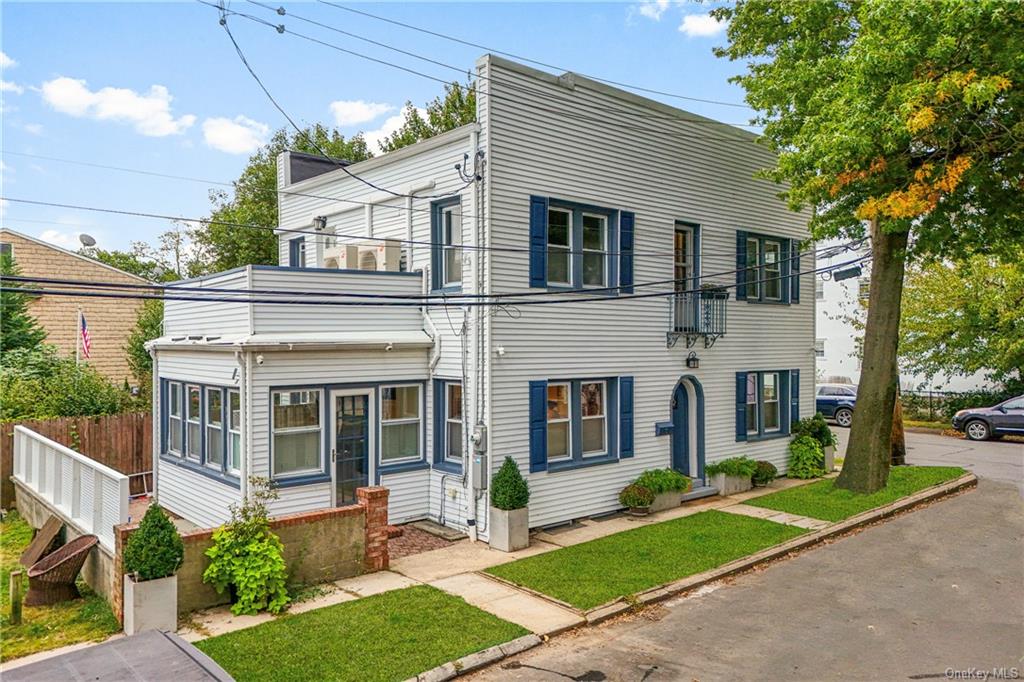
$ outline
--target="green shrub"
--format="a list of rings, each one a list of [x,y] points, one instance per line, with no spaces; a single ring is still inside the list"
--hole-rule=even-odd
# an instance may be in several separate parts
[[[756,461],[756,468],[751,481],[756,485],[766,485],[774,480],[778,474],[778,470],[772,463],[765,461]]]
[[[511,457],[506,457],[498,473],[494,476],[491,486],[491,506],[501,510],[513,510],[523,508],[527,506],[530,494],[527,482],[522,476],[516,463]]]
[[[632,509],[649,507],[654,501],[655,495],[651,490],[642,486],[635,484],[629,484],[619,493],[619,501],[621,505]]]
[[[790,455],[788,473],[791,478],[807,479],[819,477],[825,474],[823,449],[816,439],[808,435],[800,435],[789,444]]]
[[[152,504],[147,510],[137,530],[130,535],[124,550],[124,567],[126,572],[135,576],[137,580],[143,581],[164,578],[173,575],[180,565],[184,556],[183,543],[174,525],[158,504]]]
[[[811,437],[818,441],[822,448],[829,446],[834,446],[838,443],[834,434],[829,427],[821,413],[819,412],[812,417],[805,418],[798,421],[793,425],[792,434],[795,437],[806,435]]]
[[[671,468],[644,471],[634,482],[637,485],[646,488],[656,495],[668,492],[685,492],[690,489],[691,481],[688,477]]]
[[[241,504],[231,506],[231,521],[215,531],[212,536],[213,544],[206,552],[211,561],[203,575],[203,581],[212,584],[220,594],[226,589],[234,589],[236,597],[231,609],[235,615],[254,614],[261,610],[278,613],[285,607],[289,600],[286,588],[287,568],[283,556],[283,546],[278,537],[270,531],[266,504],[277,497],[266,479],[252,477],[250,481],[250,498]]]
[[[711,476],[722,474],[733,477],[752,478],[756,470],[756,463],[752,460],[745,456],[739,456],[726,459],[710,464],[705,467],[705,475]]]

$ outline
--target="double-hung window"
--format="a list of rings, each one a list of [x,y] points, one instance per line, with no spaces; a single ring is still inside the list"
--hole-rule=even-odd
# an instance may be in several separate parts
[[[200,461],[202,456],[202,415],[201,390],[199,386],[188,385],[186,389],[187,398],[185,403],[187,424],[186,435],[186,453],[187,457],[196,461]]]
[[[168,382],[168,399],[169,405],[167,426],[168,430],[166,444],[168,452],[179,456],[182,454],[183,422],[182,384],[176,382]]]
[[[549,383],[547,387],[547,458],[549,462],[561,460],[572,459],[570,383]]]
[[[272,473],[275,478],[288,477],[322,473],[323,468],[323,451],[321,421],[321,392],[317,390],[287,390],[272,392]]]
[[[591,286],[602,287],[606,285],[606,273],[608,265],[607,243],[608,233],[606,216],[583,212],[582,217],[582,281],[584,286]]]
[[[241,409],[240,392],[236,390],[227,390],[228,400],[228,439],[228,459],[227,468],[229,472],[236,474],[240,472],[241,448]]]
[[[456,196],[434,202],[431,206],[431,285],[434,290],[457,291],[461,288],[462,282],[463,248],[462,219],[460,198]]]
[[[445,407],[444,460],[461,465],[463,455],[462,402],[462,383],[445,383]]]
[[[764,299],[771,301],[782,301],[782,242],[771,240],[764,240],[764,265],[762,270],[764,291]]]
[[[737,373],[736,441],[748,441],[788,434],[798,412],[798,370],[768,370]]]
[[[799,297],[798,286],[799,269],[795,257],[799,256],[797,240],[755,234],[741,231],[737,233],[737,299],[763,303],[786,303],[797,302]]]
[[[206,392],[206,442],[207,446],[205,462],[207,466],[219,470],[223,468],[223,392],[220,388],[207,387]]]
[[[386,465],[417,460],[422,458],[421,436],[422,428],[422,415],[421,388],[419,384],[382,386],[380,390],[381,399],[381,464]]]
[[[547,282],[551,284],[571,286],[573,281],[572,265],[573,223],[573,214],[570,210],[558,207],[550,207],[548,211],[547,256]]]
[[[746,433],[749,435],[757,435],[760,430],[760,414],[758,398],[759,394],[758,385],[758,374],[752,372],[747,374],[746,383]]]
[[[761,299],[761,291],[762,279],[760,270],[761,254],[761,243],[759,239],[755,238],[748,238],[746,241],[746,292],[748,300],[757,299]]]
[[[781,428],[780,395],[780,378],[778,372],[771,372],[761,374],[761,399],[764,429],[765,433],[779,432]]]
[[[607,453],[607,417],[606,406],[607,382],[603,381],[581,382],[581,426],[582,456],[589,456],[601,455]]]

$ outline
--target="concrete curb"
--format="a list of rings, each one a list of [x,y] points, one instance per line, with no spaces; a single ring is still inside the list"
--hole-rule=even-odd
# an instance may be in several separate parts
[[[649,589],[628,598],[620,598],[582,613],[588,625],[593,625],[626,612],[640,605],[655,603],[731,575],[745,571],[757,565],[820,543],[826,540],[932,500],[946,496],[977,485],[977,476],[969,473],[957,479],[925,489],[882,507],[867,511],[831,525],[821,530],[807,533],[787,542],[730,562],[711,570]]]
[[[483,650],[443,664],[407,680],[405,682],[443,682],[496,663],[508,657],[522,652],[539,645],[542,639],[533,633]]]

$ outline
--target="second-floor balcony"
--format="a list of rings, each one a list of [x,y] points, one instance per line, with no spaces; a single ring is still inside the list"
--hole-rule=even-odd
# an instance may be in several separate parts
[[[667,341],[669,347],[673,347],[680,338],[684,338],[687,348],[692,347],[699,339],[703,338],[705,347],[710,347],[718,338],[726,333],[727,327],[726,311],[729,296],[726,287],[708,286],[698,291],[690,291],[677,293],[669,298],[670,313],[670,322]]]

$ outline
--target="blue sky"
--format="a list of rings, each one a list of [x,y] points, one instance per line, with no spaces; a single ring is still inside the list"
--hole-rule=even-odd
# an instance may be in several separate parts
[[[196,217],[207,215],[211,185],[102,170],[18,155],[41,155],[218,181],[235,179],[255,146],[271,131],[287,124],[244,69],[212,9],[197,3],[5,3],[0,6],[3,72],[2,105],[2,196]],[[713,57],[711,48],[724,42],[723,30],[706,16],[708,5],[659,0],[645,3],[350,3],[355,8],[600,77],[708,99],[742,103],[742,90],[726,81],[742,67]],[[337,125],[345,134],[386,129],[407,99],[420,106],[440,92],[440,83],[345,55],[234,16],[230,26],[253,67],[292,117],[306,123],[317,121]],[[2,206],[5,226],[76,249],[79,232],[88,232],[105,248],[127,248],[132,240],[153,241],[169,222],[9,203]],[[467,69],[482,51],[315,3],[283,2],[293,13]],[[285,24],[288,28],[444,78],[458,77],[454,72],[274,14],[242,0],[232,0],[231,9]],[[727,122],[746,122],[749,110],[656,97],[671,104]]]

